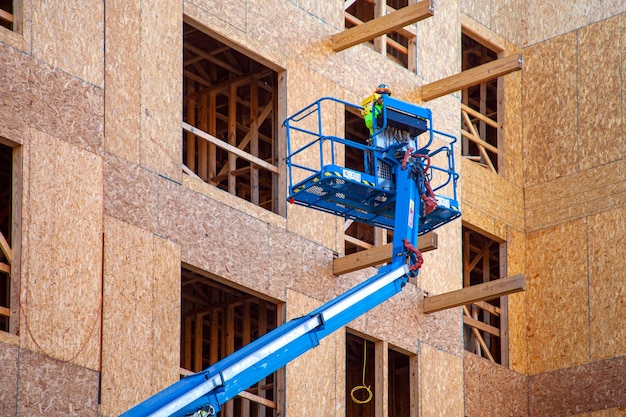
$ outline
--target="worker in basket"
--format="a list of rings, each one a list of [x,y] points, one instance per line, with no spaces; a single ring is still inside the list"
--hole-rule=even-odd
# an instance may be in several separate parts
[[[391,89],[385,84],[380,84],[375,90],[373,95],[366,98],[363,102],[364,109],[361,112],[364,118],[365,124],[369,130],[370,136],[368,142],[370,145],[376,129],[381,127],[383,123],[383,105],[384,107],[383,95],[391,96],[392,94]]]

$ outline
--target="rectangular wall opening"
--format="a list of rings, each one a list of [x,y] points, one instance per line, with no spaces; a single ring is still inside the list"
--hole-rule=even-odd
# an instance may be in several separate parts
[[[4,143],[0,142],[0,245],[2,250],[0,250],[0,331],[9,332],[11,329],[11,312],[13,305],[12,300],[11,263],[8,254],[12,252],[12,226],[13,204],[13,148]]]

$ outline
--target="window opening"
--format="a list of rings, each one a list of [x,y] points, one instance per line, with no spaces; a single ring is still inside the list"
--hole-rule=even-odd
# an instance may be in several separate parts
[[[375,343],[350,333],[346,333],[346,417],[375,417],[375,399],[373,394],[376,390],[375,379],[376,362],[375,357]]]
[[[194,271],[183,267],[181,273],[181,374],[185,375],[203,370],[277,327],[278,323],[277,305]],[[223,417],[240,416],[254,416],[275,417],[277,408],[253,401],[246,394],[246,398],[239,396],[226,403],[218,415]],[[275,403],[277,392],[277,382],[276,374],[272,374],[248,389],[245,393],[260,397]]]
[[[0,331],[9,332],[11,329],[12,287],[11,278],[11,262],[7,254],[11,249],[11,240],[12,232],[11,228],[13,207],[12,208],[13,180],[13,148],[0,142],[0,245],[3,247],[0,251]]]
[[[410,391],[410,363],[409,356],[403,354],[392,349],[389,349],[388,356],[388,360],[389,364],[388,369],[389,393],[388,397],[389,403],[389,417],[410,417],[410,402],[411,398]]]
[[[183,121],[194,128],[194,134],[183,124],[183,162],[187,168],[204,181],[263,208],[278,213],[282,202],[279,197],[277,136],[279,129],[277,114],[278,78],[277,73],[232,47],[184,22],[183,36]]]
[[[468,88],[462,91],[462,142],[461,149],[462,155],[475,162],[480,164],[497,173],[499,164],[498,157],[498,79],[493,79]],[[497,59],[499,54],[463,31],[462,36],[462,70],[465,71]]]
[[[21,16],[22,4],[22,0],[0,0],[0,26],[15,32],[21,33],[21,22],[22,18]]]
[[[463,307],[464,313],[464,345],[466,350],[497,363],[508,366],[508,342],[506,338],[506,327],[507,297],[505,296],[493,300],[477,302]],[[463,269],[464,275],[463,282],[466,287],[496,280],[502,278],[501,253],[505,244],[493,240],[480,233],[463,226]]]
[[[411,71],[415,71],[415,33],[405,28],[396,30],[369,42],[376,50],[395,62]],[[402,8],[408,6],[410,0],[383,0],[377,4],[372,0],[357,0],[355,1],[347,1],[345,11],[345,28],[347,29]],[[377,12],[377,7],[385,12]]]

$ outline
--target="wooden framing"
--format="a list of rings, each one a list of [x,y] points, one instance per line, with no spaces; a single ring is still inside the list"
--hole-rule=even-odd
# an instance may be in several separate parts
[[[461,90],[488,80],[494,79],[512,72],[517,71],[522,69],[523,60],[521,54],[513,54],[479,66],[422,86],[419,90],[422,101],[429,101],[446,95]]]
[[[285,151],[278,138],[282,131],[278,128],[279,106],[279,91],[283,91],[278,82],[278,74],[241,52],[185,22],[183,41],[183,89],[183,163],[197,178],[257,205],[279,214],[284,214],[286,202],[284,179],[280,179],[280,171],[277,165]]]
[[[462,289],[434,296],[425,297],[423,301],[423,312],[427,314],[436,312],[451,308],[462,306],[480,301],[489,300],[510,294],[526,290],[526,279],[524,275],[519,274],[518,275],[467,287]]]
[[[380,36],[397,30],[403,27],[430,17],[434,15],[434,7],[431,0],[422,0],[394,12],[356,26],[334,35],[331,38],[333,51],[338,52],[358,44],[372,40]]]
[[[359,252],[339,258],[333,259],[333,274],[337,275],[341,275],[368,267],[382,264],[390,262],[392,258],[392,243],[381,246],[376,246],[364,251]],[[437,236],[433,231],[419,237],[418,242],[418,249],[423,252],[426,252],[437,248]]]
[[[0,9],[0,23],[5,22],[9,25],[11,30],[17,33],[21,34],[22,32],[23,0],[11,0],[11,9],[8,10],[4,9]]]

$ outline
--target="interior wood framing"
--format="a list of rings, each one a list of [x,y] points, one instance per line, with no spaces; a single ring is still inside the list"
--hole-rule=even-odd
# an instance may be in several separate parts
[[[278,111],[278,76],[276,72],[239,51],[185,22],[183,33],[183,161],[188,169],[204,181],[257,205],[277,213],[282,213],[284,206],[281,202],[286,198],[281,190],[279,174],[280,149],[276,142],[279,134]]]
[[[434,6],[430,0],[422,0],[387,14],[382,13],[383,8],[379,13],[377,17],[372,20],[367,21],[347,29],[331,37],[332,45],[332,49],[336,52],[338,52],[358,44],[373,40],[378,37],[398,30],[404,27],[432,16],[434,12]]]
[[[13,173],[14,148],[5,144],[5,140],[0,140],[0,331],[12,331],[15,326],[11,320],[11,310],[15,308],[16,304],[13,299],[14,289],[12,283],[11,267],[13,263],[13,252],[11,247],[12,225],[12,213],[15,211],[13,205],[15,200],[13,194],[17,189],[14,184],[15,179]]]
[[[0,26],[1,26],[18,33],[22,33],[22,19],[23,11],[22,0],[0,0]]]
[[[370,41],[373,45],[375,50],[385,56],[403,66],[413,72],[416,70],[416,39],[415,28],[401,27],[382,36],[379,36]],[[344,6],[345,28],[349,29],[398,10],[408,6],[409,0],[384,0],[375,2],[372,0],[354,0],[352,1],[346,1]]]
[[[206,276],[197,271],[183,267],[181,271],[181,376],[201,371],[282,324],[283,307]],[[274,373],[243,392],[236,398],[225,404],[221,411],[221,417],[241,417],[251,415],[272,415],[270,410],[276,410],[278,402],[280,378]],[[250,412],[254,406],[256,411]]]

